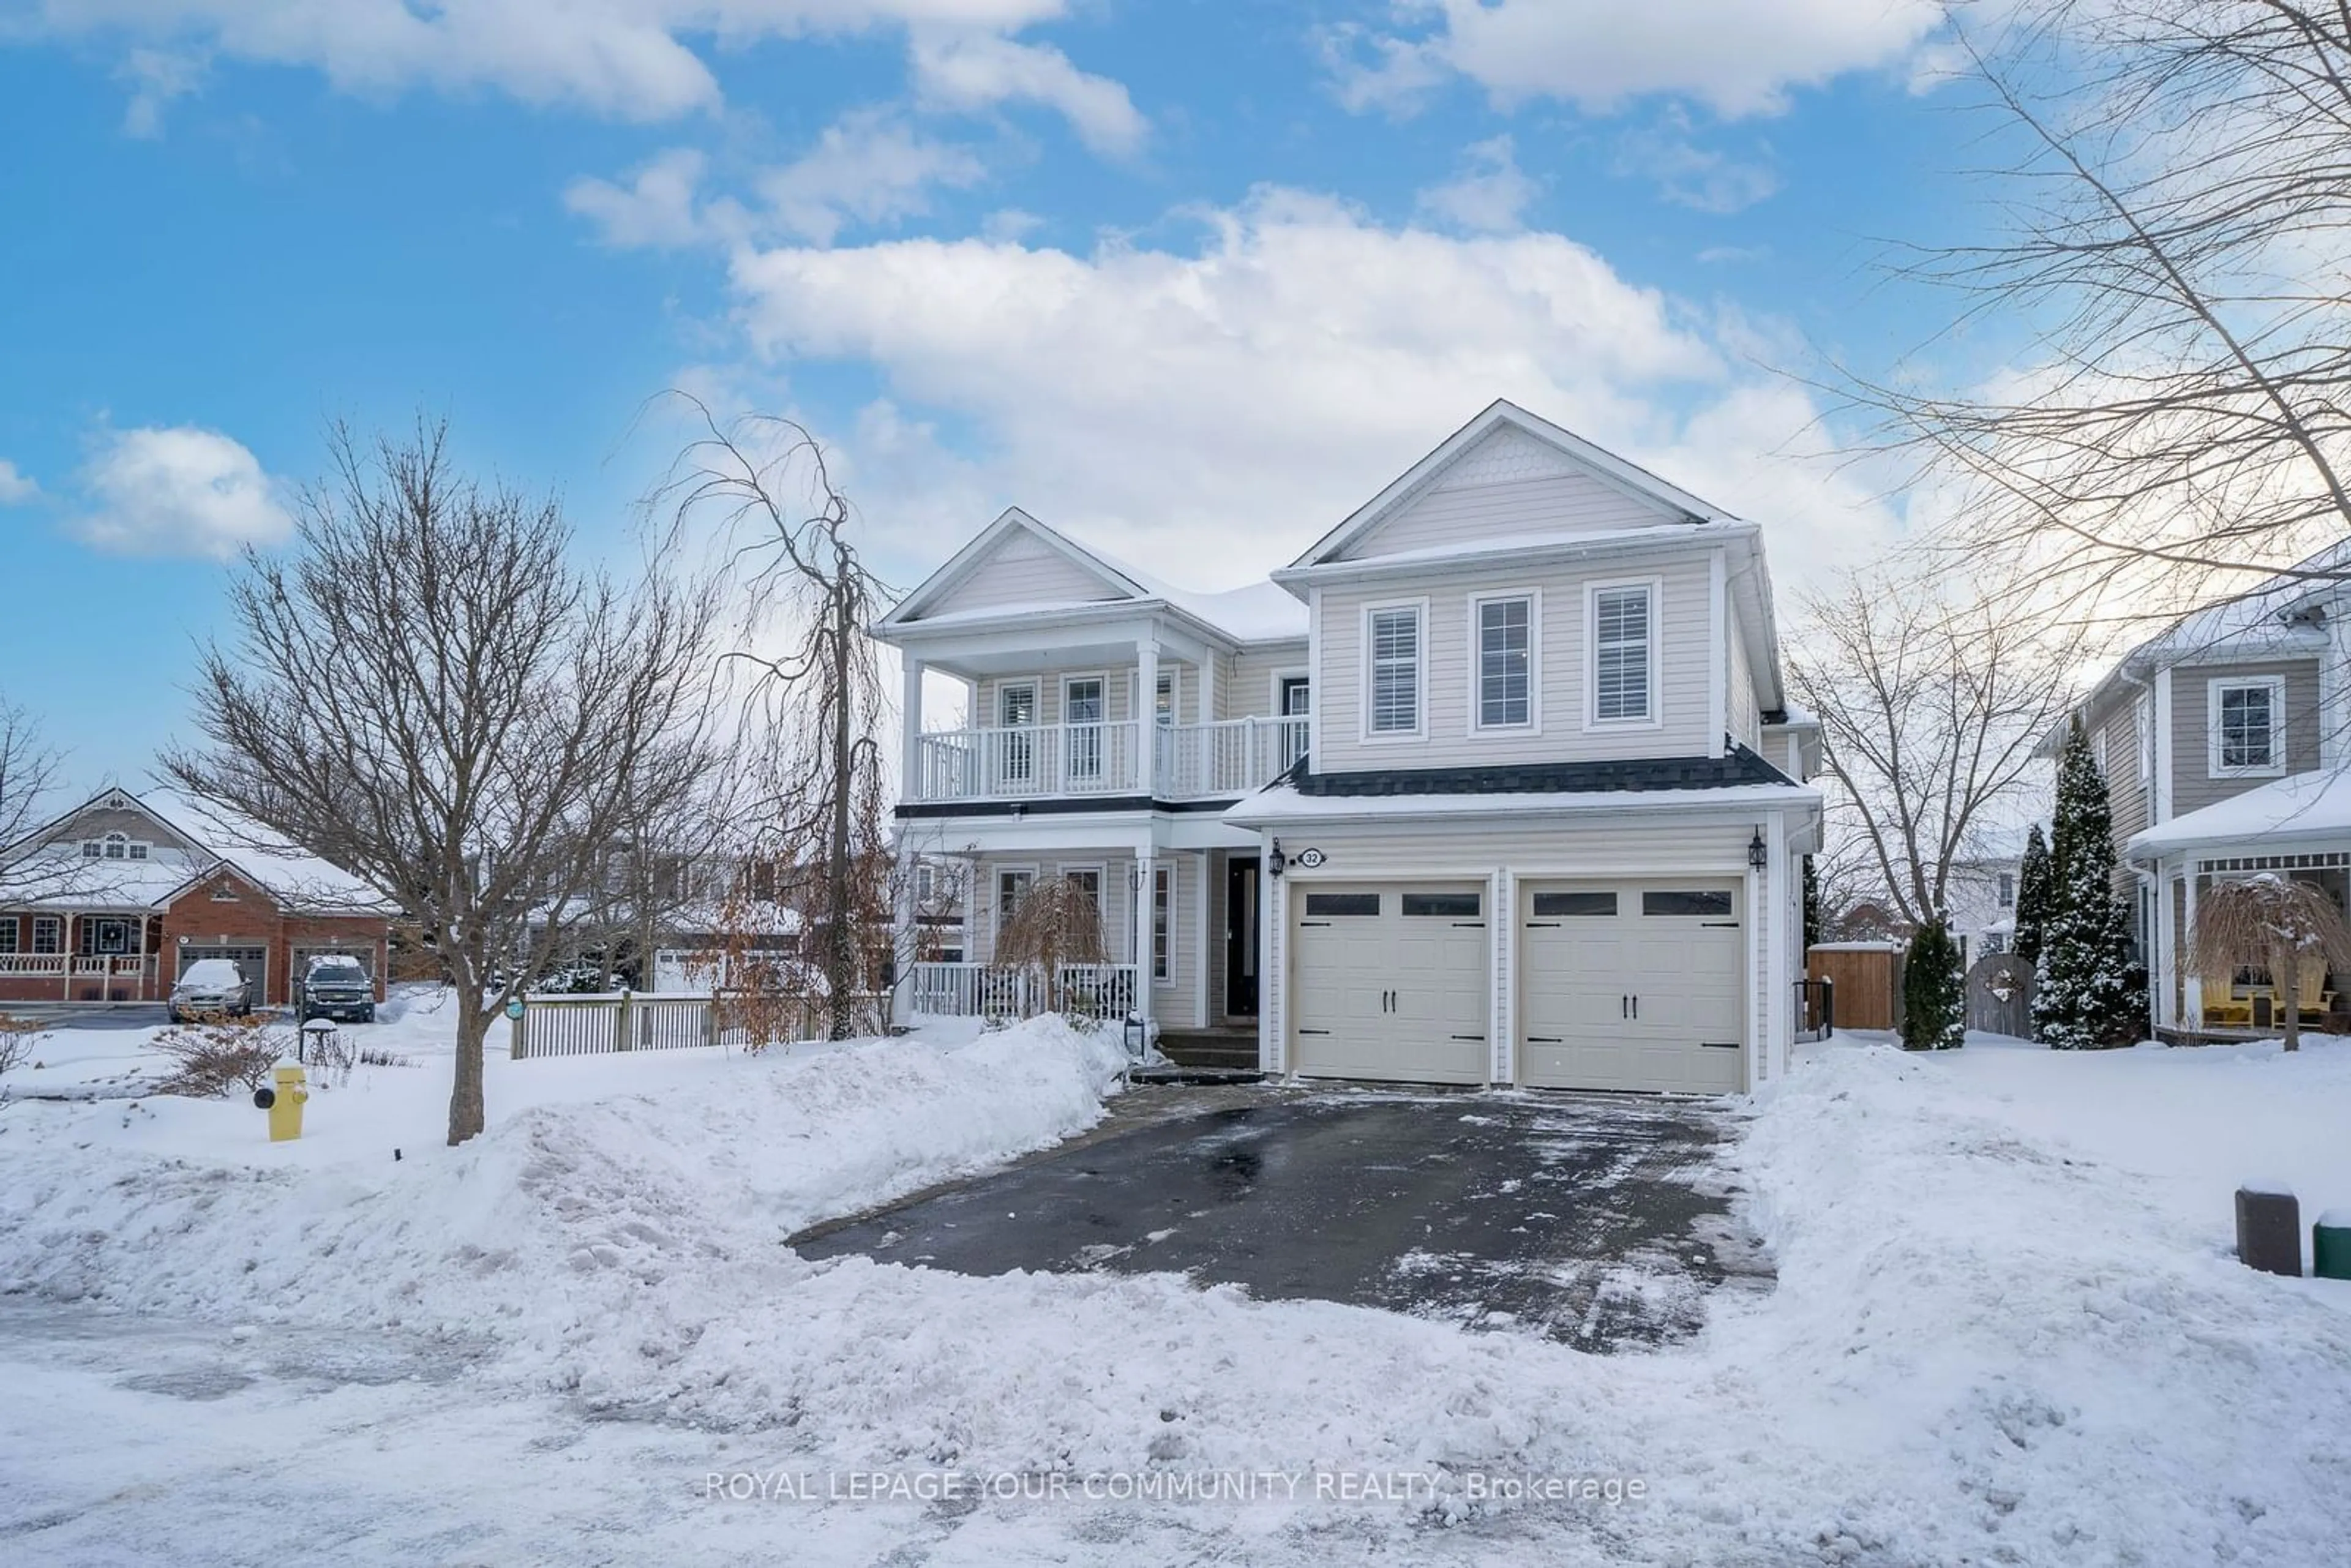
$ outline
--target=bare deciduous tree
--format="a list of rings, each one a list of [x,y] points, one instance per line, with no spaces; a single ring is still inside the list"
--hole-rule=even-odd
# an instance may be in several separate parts
[[[301,497],[295,549],[284,559],[248,550],[230,596],[241,645],[205,652],[193,699],[204,745],[167,754],[169,776],[357,875],[417,924],[455,989],[458,1041],[447,1136],[455,1145],[483,1129],[483,1041],[492,1019],[569,936],[602,845],[688,796],[714,763],[704,698],[714,614],[710,597],[652,576],[632,591],[574,567],[559,507],[465,478],[451,466],[443,426],[422,425],[413,442],[362,450],[346,430],[333,433],[334,480]]]
[[[2241,591],[2243,573],[2283,570],[2351,529],[2351,276],[2341,237],[2351,220],[2351,7],[2326,0],[2028,0],[1961,34],[1967,68],[1995,119],[2010,227],[1991,243],[1909,253],[1899,271],[1960,292],[1960,328],[2026,326],[2037,335],[2019,371],[1989,389],[1945,394],[1906,384],[1863,384],[1859,400],[1888,416],[1892,434],[1965,488],[1960,527],[1972,549],[2011,553],[2076,585],[2162,586],[2161,604]],[[2343,576],[2335,561],[2311,569],[2315,577]]]
[[[998,967],[1029,971],[1042,1006],[1060,1009],[1069,1001],[1057,993],[1062,970],[1072,967],[1102,965],[1107,962],[1102,908],[1097,894],[1073,877],[1051,876],[1038,879],[1016,900],[997,936],[993,959]]]
[[[674,539],[712,526],[742,575],[745,630],[752,639],[778,622],[791,629],[784,653],[737,652],[761,672],[753,698],[763,762],[760,852],[811,869],[802,944],[835,1040],[872,1026],[868,998],[880,990],[893,945],[894,923],[883,822],[887,789],[881,732],[889,708],[867,627],[884,607],[888,591],[861,560],[852,536],[852,508],[832,482],[822,446],[804,427],[788,419],[755,415],[724,426],[699,399],[674,393],[694,410],[701,428],[653,499],[673,516]]]
[[[2001,806],[2035,782],[2033,748],[2068,710],[2071,678],[2082,660],[2079,631],[2043,632],[2005,596],[1996,593],[1954,604],[1939,580],[1895,565],[1848,574],[1835,589],[1807,597],[1788,665],[1792,690],[1822,723],[1823,761],[1834,784],[1830,817],[1844,844],[1823,861],[1823,880],[1843,896],[1881,889],[1903,921],[1922,927],[1948,911],[1952,870],[1998,822]]]
[[[2331,895],[2317,885],[2266,873],[2217,883],[2199,897],[2189,945],[2190,967],[2207,982],[2226,988],[2241,966],[2267,969],[2276,990],[2284,1051],[2299,1050],[2300,1011],[2305,996],[2315,997],[2315,980],[2328,969],[2351,971],[2351,930]]]
[[[0,699],[0,852],[18,843],[43,824],[41,814],[57,784],[61,758],[44,739],[38,724],[27,711]],[[24,904],[83,884],[89,874],[78,857],[68,859],[43,852],[39,846],[26,845],[13,857],[0,862],[0,897],[10,903]]]

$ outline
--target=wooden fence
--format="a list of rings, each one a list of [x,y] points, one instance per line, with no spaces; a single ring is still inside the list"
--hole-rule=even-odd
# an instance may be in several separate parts
[[[1897,1027],[1904,956],[1901,946],[1889,943],[1839,943],[1817,945],[1807,952],[1807,973],[1811,978],[1830,980],[1834,986],[1835,1027],[1842,1030],[1889,1030]]]
[[[724,1046],[739,1049],[749,1043],[747,1030],[729,1020],[726,997],[706,994],[621,993],[597,994],[550,993],[526,996],[522,1015],[511,1024],[510,1055],[513,1060]],[[793,1040],[824,1039],[830,1029],[830,1010],[820,998],[796,998],[788,1005],[786,1033]],[[857,997],[860,1028],[877,1033],[884,1019],[886,996],[876,992]]]

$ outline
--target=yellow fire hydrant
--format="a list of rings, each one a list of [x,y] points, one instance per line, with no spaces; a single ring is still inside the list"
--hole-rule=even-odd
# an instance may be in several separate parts
[[[288,1141],[300,1137],[304,1105],[308,1098],[305,1069],[298,1065],[280,1065],[274,1070],[275,1088],[266,1086],[254,1092],[255,1105],[268,1112],[270,1141]]]

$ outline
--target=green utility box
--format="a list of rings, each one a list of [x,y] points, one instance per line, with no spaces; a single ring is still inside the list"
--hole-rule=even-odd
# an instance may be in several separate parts
[[[2341,1280],[2351,1280],[2351,1210],[2335,1209],[2322,1214],[2314,1223],[2313,1237],[2314,1273],[2316,1277]]]

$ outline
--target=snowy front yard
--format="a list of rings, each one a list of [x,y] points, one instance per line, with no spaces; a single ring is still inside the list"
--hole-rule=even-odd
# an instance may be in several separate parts
[[[2310,1212],[2351,1202],[2351,1051],[2338,1045],[2066,1055],[1985,1042],[1930,1059],[1840,1041],[1757,1104],[1734,1160],[1747,1215],[1774,1249],[1777,1289],[1720,1297],[1698,1338],[1662,1353],[1589,1356],[1544,1340],[1315,1302],[1260,1303],[1166,1276],[958,1276],[852,1260],[813,1264],[781,1245],[799,1227],[1061,1138],[1098,1119],[1116,1054],[1054,1026],[741,1058],[709,1052],[490,1064],[490,1132],[456,1152],[436,1137],[448,1067],[430,1013],[384,1028],[421,1066],[373,1069],[313,1100],[305,1140],[273,1149],[249,1105],[157,1100],[0,1105],[0,1542],[41,1561],[420,1561],[961,1563],[1401,1560],[1683,1563],[2334,1563],[2351,1531],[2351,1285],[2255,1276],[2230,1259],[2231,1188],[2247,1176],[2292,1182]],[[945,1498],[838,1497],[874,1477]],[[78,1043],[119,1063],[136,1040]],[[1249,1495],[1169,1500],[1186,1486]]]

